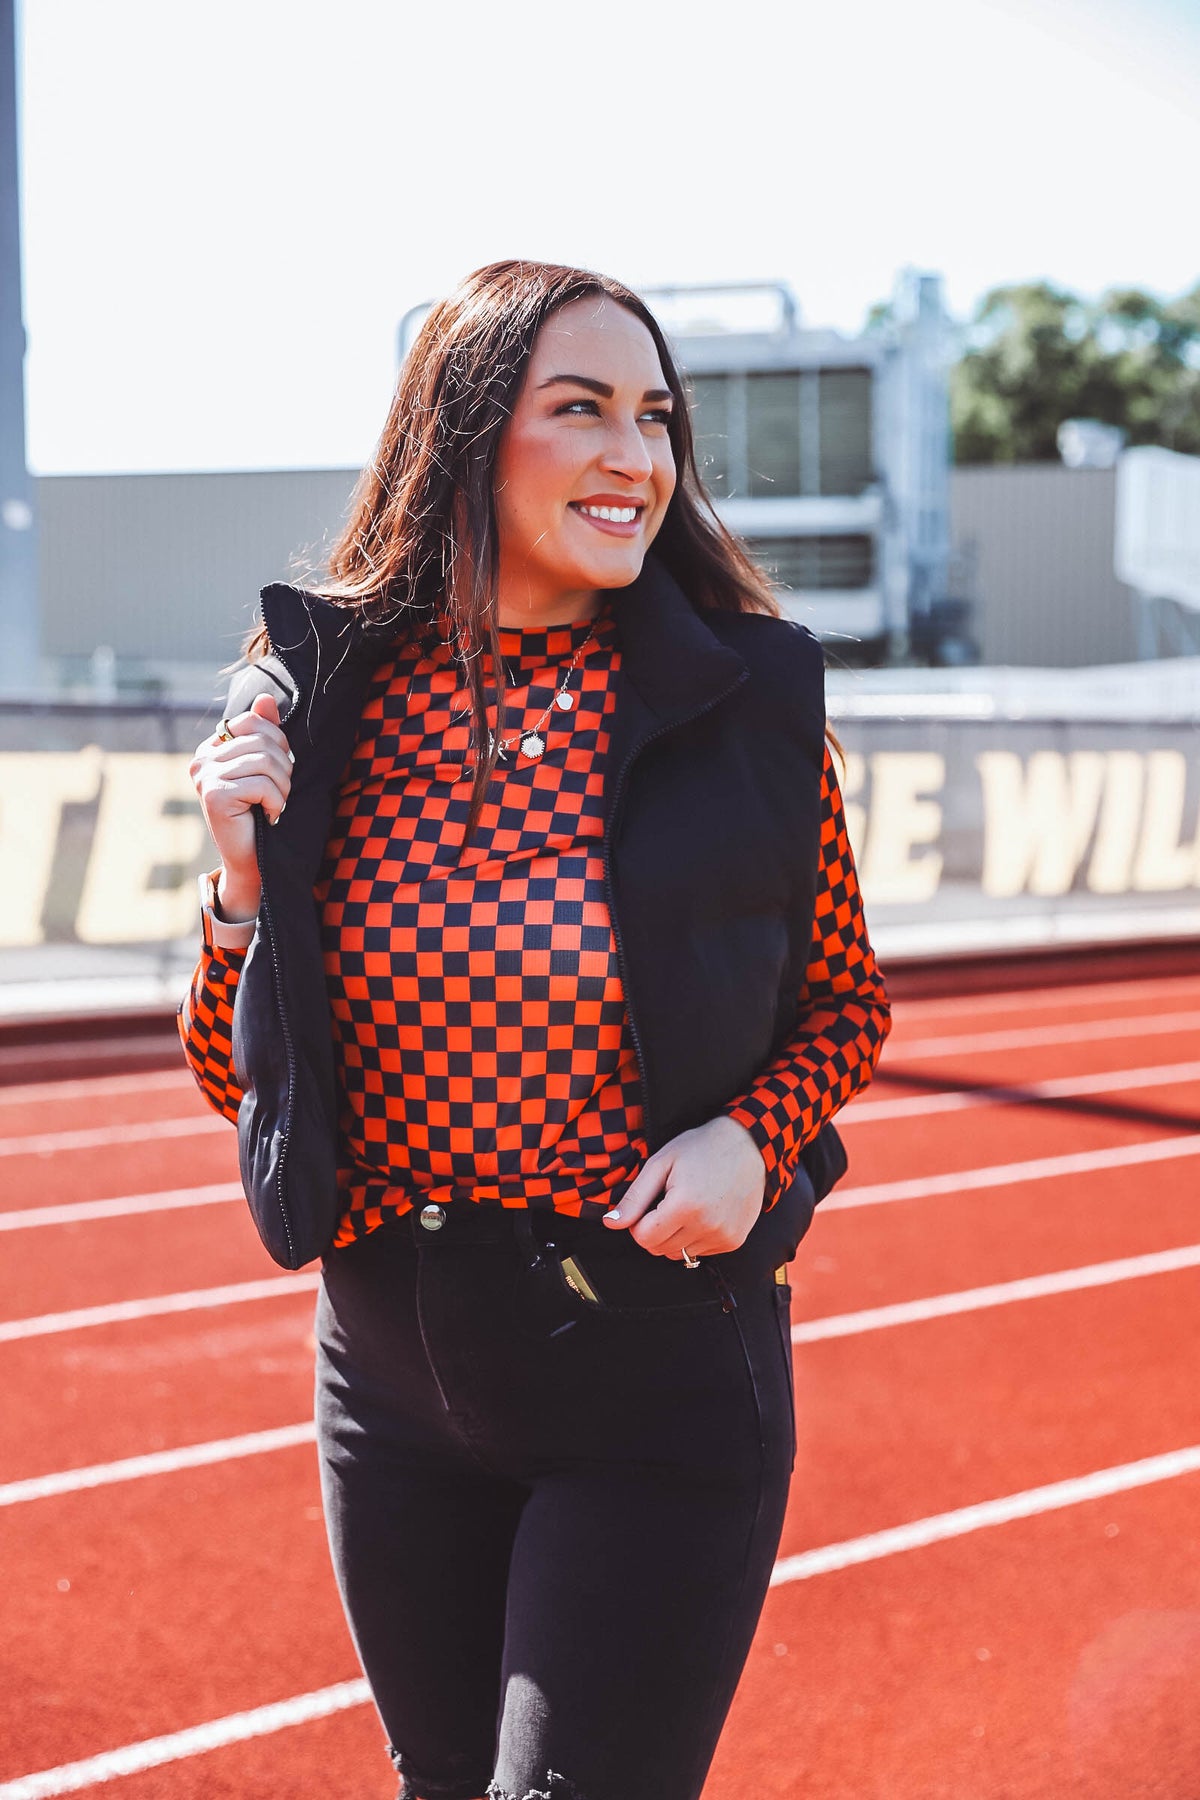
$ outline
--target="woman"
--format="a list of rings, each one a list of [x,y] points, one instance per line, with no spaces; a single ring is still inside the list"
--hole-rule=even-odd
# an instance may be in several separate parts
[[[264,588],[262,625],[219,730],[199,747],[191,769],[222,863],[204,885],[204,951],[179,1019],[187,1055],[208,1098],[238,1124],[243,1181],[264,1243],[288,1267],[321,1255],[316,1403],[324,1503],[338,1585],[407,1800],[694,1800],[699,1794],[760,1613],[778,1544],[795,1447],[787,1265],[819,1199],[845,1167],[829,1117],[869,1080],[891,1023],[867,935],[825,728],[821,647],[809,631],[782,618],[766,581],[707,507],[693,458],[685,391],[659,326],[633,292],[588,271],[508,261],[478,270],[429,314],[404,364],[390,416],[319,591]]]

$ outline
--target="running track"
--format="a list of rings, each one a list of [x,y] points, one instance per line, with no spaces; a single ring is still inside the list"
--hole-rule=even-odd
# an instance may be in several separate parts
[[[1200,976],[1153,975],[1087,985],[896,1002],[894,1028],[876,1084],[841,1115],[852,1172],[821,1209],[793,1270],[799,1458],[775,1580],[705,1800],[1200,1800]],[[0,1692],[0,1800],[108,1790],[124,1800],[391,1800],[394,1786],[344,1627],[326,1559],[310,1428],[313,1275],[273,1272],[243,1212],[230,1130],[208,1115],[185,1073],[169,1070],[0,1088],[0,1234],[6,1274],[0,1317],[3,1682]]]

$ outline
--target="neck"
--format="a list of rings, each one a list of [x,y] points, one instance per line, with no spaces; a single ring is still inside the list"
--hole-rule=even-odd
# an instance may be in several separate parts
[[[516,584],[506,581],[501,573],[496,612],[498,626],[504,630],[543,629],[577,623],[595,616],[600,608],[603,595],[599,591],[586,589],[552,593],[538,592],[532,583],[524,582]]]

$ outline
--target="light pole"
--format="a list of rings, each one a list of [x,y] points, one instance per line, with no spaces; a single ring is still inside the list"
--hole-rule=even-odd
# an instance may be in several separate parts
[[[16,33],[15,0],[0,0],[0,694],[29,693],[39,685],[39,648],[35,517],[33,488],[26,465],[24,373],[25,338],[22,303],[18,145],[16,90]]]

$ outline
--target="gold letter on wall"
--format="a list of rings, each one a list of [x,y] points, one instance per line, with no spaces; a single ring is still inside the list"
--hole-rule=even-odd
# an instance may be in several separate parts
[[[194,930],[196,913],[195,887],[190,874],[208,837],[184,757],[160,753],[109,753],[104,760],[104,780],[96,832],[77,921],[77,937],[88,943],[150,942],[182,938]],[[188,872],[179,885],[158,888],[150,885],[154,871],[166,864]],[[165,811],[171,802],[182,803],[176,813]]]

